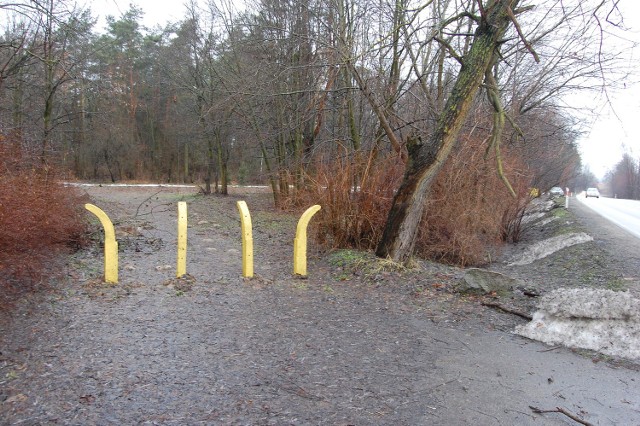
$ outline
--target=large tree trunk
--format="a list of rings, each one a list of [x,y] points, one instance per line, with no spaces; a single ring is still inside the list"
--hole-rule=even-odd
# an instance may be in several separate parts
[[[217,156],[218,168],[220,176],[220,194],[224,195],[228,195],[228,175],[227,164],[228,160],[227,156],[224,151],[224,147],[222,141],[222,137],[219,132],[216,134],[217,148]]]
[[[499,47],[499,43],[510,23],[509,10],[514,8],[519,0],[493,0],[485,7],[480,24],[475,32],[471,48],[467,54],[462,57],[462,64],[456,82],[441,114],[436,128],[427,143],[423,143],[419,137],[413,138],[408,142],[408,151],[409,157],[403,181],[395,196],[386,223],[382,238],[375,253],[381,257],[387,257],[397,262],[406,262],[413,253],[418,227],[424,211],[424,206],[431,184],[455,145],[458,135],[484,77],[486,71],[493,63]]]
[[[205,195],[210,195],[212,192],[211,188],[211,184],[213,179],[214,167],[214,154],[213,143],[210,136],[208,136],[207,141],[207,163],[205,181],[205,192],[204,190]],[[217,193],[217,180],[216,182],[215,188]]]

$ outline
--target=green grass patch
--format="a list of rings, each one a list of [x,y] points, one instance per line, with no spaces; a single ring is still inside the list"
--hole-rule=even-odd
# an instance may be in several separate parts
[[[335,275],[336,279],[343,281],[351,279],[354,276],[362,276],[368,279],[382,273],[389,273],[394,272],[399,273],[407,271],[409,268],[403,265],[387,259],[382,259],[375,256],[372,252],[349,249],[333,251],[328,257],[329,263],[334,267],[338,269]]]
[[[606,283],[605,288],[614,291],[626,291],[628,288],[627,282],[624,280],[620,278],[615,278],[611,279]]]
[[[336,267],[351,268],[357,268],[362,265],[366,263],[371,256],[368,252],[349,249],[344,249],[340,250],[333,251],[329,256],[329,262],[332,266]]]
[[[557,207],[552,210],[552,215],[558,219],[569,219],[570,217],[568,210],[563,207]]]

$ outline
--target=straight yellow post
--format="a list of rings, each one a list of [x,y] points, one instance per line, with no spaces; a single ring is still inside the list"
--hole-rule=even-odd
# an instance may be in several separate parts
[[[118,244],[115,238],[115,230],[112,222],[103,210],[92,204],[85,204],[85,208],[96,216],[100,221],[104,229],[105,234],[104,243],[104,278],[107,283],[118,283]]]
[[[179,278],[186,274],[186,264],[187,242],[187,203],[182,201],[178,203],[178,236],[177,259],[176,277]]]
[[[239,211],[241,222],[242,244],[243,277],[248,278],[253,277],[253,251],[252,228],[251,217],[245,201],[237,201],[237,207]]]
[[[302,215],[297,225],[296,235],[294,241],[294,275],[307,276],[307,258],[306,254],[307,250],[307,227],[309,222],[314,214],[321,209],[321,205],[314,205],[306,210]]]

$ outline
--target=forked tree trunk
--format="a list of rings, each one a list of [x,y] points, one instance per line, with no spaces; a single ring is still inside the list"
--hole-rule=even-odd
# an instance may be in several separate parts
[[[510,22],[508,11],[514,9],[519,0],[491,0],[486,3],[481,21],[474,34],[472,45],[468,53],[462,57],[462,64],[456,82],[441,114],[436,129],[426,144],[416,137],[408,142],[408,152],[409,156],[403,180],[395,196],[386,223],[382,238],[376,250],[376,255],[404,263],[409,260],[413,252],[418,229],[424,210],[425,201],[434,179],[446,160],[456,143],[458,135],[484,77],[486,71],[493,63],[501,40]]]

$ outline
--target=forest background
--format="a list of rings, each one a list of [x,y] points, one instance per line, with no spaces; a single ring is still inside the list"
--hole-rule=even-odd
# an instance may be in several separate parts
[[[70,1],[34,0],[0,4],[3,19],[0,40],[0,115],[3,245],[7,257],[25,243],[25,224],[36,199],[45,206],[54,206],[53,195],[67,208],[74,203],[59,195],[57,181],[198,183],[205,194],[227,194],[229,184],[268,184],[278,209],[320,204],[324,207],[314,235],[327,246],[372,249],[379,245],[393,198],[412,159],[412,150],[426,142],[445,113],[475,39],[492,8],[506,7],[510,21],[462,124],[455,144],[430,188],[414,249],[417,255],[459,265],[486,264],[496,246],[519,238],[522,218],[533,187],[544,192],[556,185],[576,191],[597,184],[595,176],[583,167],[576,141],[582,129],[565,97],[580,91],[596,95],[626,83],[630,71],[622,59],[629,45],[620,41],[614,50],[602,50],[603,38],[625,27],[615,1],[511,1],[446,0],[385,2],[377,0],[265,0],[245,4],[241,11],[227,1],[188,2],[184,18],[150,30],[142,25],[143,11],[133,5],[119,17],[107,17],[105,30],[96,29],[97,19],[92,10]],[[609,174],[603,189],[627,198],[640,198],[639,160],[627,154]],[[64,234],[53,240],[77,245],[83,232],[76,215],[66,214],[66,223],[47,223]],[[57,233],[40,231],[34,241]]]

